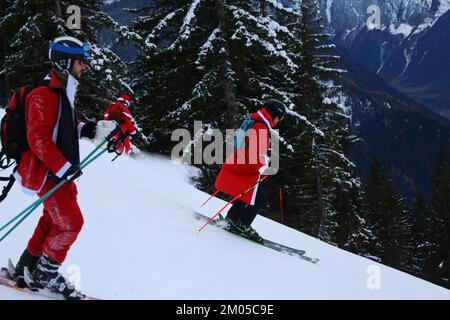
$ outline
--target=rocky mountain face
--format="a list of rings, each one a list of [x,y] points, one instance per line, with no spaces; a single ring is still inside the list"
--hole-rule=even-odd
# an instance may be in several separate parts
[[[449,75],[450,63],[449,49],[450,45],[450,0],[321,0],[320,4],[322,13],[328,29],[334,36],[334,41],[345,47],[352,56],[369,70],[377,74],[393,87],[437,113],[450,118],[450,79]],[[367,23],[374,14],[374,5],[378,6],[380,15],[380,25],[372,29],[368,29]]]
[[[450,149],[450,124],[448,120],[441,117],[402,93],[391,87],[378,75],[370,71],[363,65],[354,60],[352,56],[342,46],[335,51],[341,56],[341,66],[348,71],[342,80],[343,94],[338,98],[341,105],[345,106],[347,112],[351,117],[351,131],[361,139],[352,147],[350,156],[357,166],[356,171],[359,176],[364,177],[367,173],[374,158],[378,158],[390,173],[401,193],[410,199],[418,192],[423,192],[427,197],[431,196],[431,183],[430,179],[437,160],[437,152],[441,144],[447,145]]]

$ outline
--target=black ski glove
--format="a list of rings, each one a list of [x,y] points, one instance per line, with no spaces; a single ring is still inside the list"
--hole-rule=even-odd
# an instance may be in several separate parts
[[[66,180],[70,182],[74,181],[75,180],[81,176],[83,174],[79,166],[72,165],[61,178],[61,180]]]
[[[96,135],[97,125],[97,123],[92,121],[87,123],[82,127],[80,136],[83,137],[85,137],[89,139],[94,139]]]

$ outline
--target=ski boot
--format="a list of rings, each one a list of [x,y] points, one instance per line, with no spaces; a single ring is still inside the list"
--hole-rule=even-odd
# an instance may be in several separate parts
[[[238,227],[239,223],[229,218],[224,219],[227,221],[227,225],[225,228],[225,230],[231,233],[239,235],[240,233],[241,235],[241,231]]]
[[[60,264],[57,263],[50,258],[44,255],[39,260],[33,273],[30,273],[27,267],[24,268],[24,279],[29,289],[40,290],[47,289],[52,292],[62,296],[67,300],[82,300],[86,298],[86,295],[75,289],[75,287],[66,280],[58,271]]]
[[[228,225],[225,229],[230,232],[244,237],[256,242],[261,243],[263,242],[263,238],[250,226],[242,223],[238,221],[237,222],[231,219],[227,218]]]
[[[248,225],[243,224],[239,224],[238,226],[237,224],[237,228],[240,232],[240,235],[247,238],[251,240],[259,243],[263,243],[263,239],[257,232],[254,228]]]
[[[25,283],[24,276],[24,268],[27,268],[30,272],[34,272],[37,263],[40,257],[38,256],[34,256],[26,249],[21,256],[15,268],[11,260],[8,261],[8,273],[12,280],[14,280],[18,288],[27,288],[27,284]]]

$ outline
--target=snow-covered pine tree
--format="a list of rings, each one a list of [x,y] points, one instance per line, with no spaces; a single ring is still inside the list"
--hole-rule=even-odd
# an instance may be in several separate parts
[[[61,19],[55,19],[55,4],[51,1],[46,1],[40,0],[36,1],[16,0],[11,2],[0,22],[0,33],[5,40],[4,47],[5,54],[3,67],[0,73],[8,85],[1,89],[5,91],[7,96],[10,96],[12,90],[19,86],[27,84],[42,79],[45,74],[48,70],[46,63],[48,59],[48,45],[51,38],[56,36],[63,23]]]
[[[292,88],[293,84],[289,76],[297,67],[287,53],[288,43],[297,41],[287,27],[274,20],[275,13],[284,14],[294,14],[293,10],[282,6],[279,1],[271,0],[250,1],[236,0],[157,1],[157,9],[151,9],[135,23],[135,28],[145,40],[135,65],[136,78],[133,82],[135,92],[142,92],[140,99],[142,117],[152,115],[146,124],[146,132],[152,132],[151,137],[153,144],[151,150],[170,154],[173,144],[170,140],[172,130],[179,128],[185,128],[198,138],[197,132],[193,132],[194,120],[204,121],[202,130],[216,129],[237,128],[246,114],[257,110],[263,97],[268,96],[279,98],[290,104],[288,91]],[[219,166],[203,166],[203,186],[210,186]],[[196,144],[193,137],[192,145]]]
[[[353,172],[353,165],[346,156],[347,148],[354,138],[349,134],[348,119],[341,106],[337,104],[339,87],[334,85],[333,80],[339,78],[343,71],[334,67],[339,58],[328,53],[333,47],[325,42],[329,37],[324,31],[316,0],[297,1],[298,10],[301,14],[300,19],[290,25],[298,40],[291,49],[293,60],[299,66],[293,77],[295,83],[293,99],[295,105],[293,114],[300,114],[308,119],[313,125],[305,126],[297,122],[298,117],[290,117],[283,126],[283,134],[295,152],[287,155],[282,162],[282,171],[279,178],[287,190],[289,211],[295,214],[298,228],[328,242],[343,246],[356,231],[359,221],[357,214],[358,200],[360,196],[359,183]]]
[[[100,29],[106,26],[110,26],[116,30],[122,31],[117,24],[101,10],[102,0],[78,0],[64,1],[56,0],[52,1],[44,0],[13,0],[0,21],[0,34],[11,35],[6,42],[6,52],[4,64],[0,73],[6,80],[7,85],[3,90],[9,95],[11,90],[19,86],[41,80],[50,67],[48,60],[48,46],[51,40],[57,36],[68,35],[77,37],[92,44],[94,53],[90,69],[81,83],[79,99],[79,110],[87,117],[99,116],[101,112],[105,109],[110,101],[115,100],[118,94],[130,91],[122,77],[125,71],[126,67],[114,53],[107,49],[97,45],[97,35]],[[67,9],[69,5],[77,5],[81,10],[81,29],[69,29],[66,23],[71,14]]]
[[[2,32],[0,34],[0,106],[6,105],[8,99],[6,90],[5,89],[8,85],[7,78],[3,72],[4,68],[4,63],[7,53],[7,47],[10,40],[11,34]],[[6,14],[8,9],[11,5],[11,0],[5,0],[0,2],[0,24],[2,23],[1,21],[6,18]]]
[[[102,10],[103,0],[78,0],[74,1],[70,0],[62,4],[62,12],[64,13],[65,5],[78,5],[81,9],[81,30],[74,29],[68,32],[69,36],[72,33],[76,36],[91,44],[93,51],[93,57],[90,63],[90,67],[80,83],[79,100],[81,112],[87,117],[95,117],[105,111],[109,104],[115,101],[123,92],[132,96],[133,92],[128,84],[128,80],[126,76],[127,70],[127,65],[113,52],[109,49],[98,44],[98,35],[102,28],[108,28],[117,33],[121,39],[128,37],[128,33],[125,27],[121,26]]]

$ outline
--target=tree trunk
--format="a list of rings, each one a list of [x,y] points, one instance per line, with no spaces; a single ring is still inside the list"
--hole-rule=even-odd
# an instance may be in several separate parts
[[[234,86],[230,79],[226,78],[224,84],[224,102],[226,109],[226,122],[225,124],[227,128],[232,128],[235,124],[233,120],[238,112],[236,102],[236,96]],[[223,0],[216,0],[217,15],[219,20],[222,33],[223,33],[224,39],[228,39],[229,33],[229,24],[228,20],[224,6]],[[226,50],[226,61],[230,61],[229,50]]]
[[[55,7],[55,11],[56,15],[60,18],[63,18],[62,7],[61,9],[61,4],[60,0],[54,0]]]

